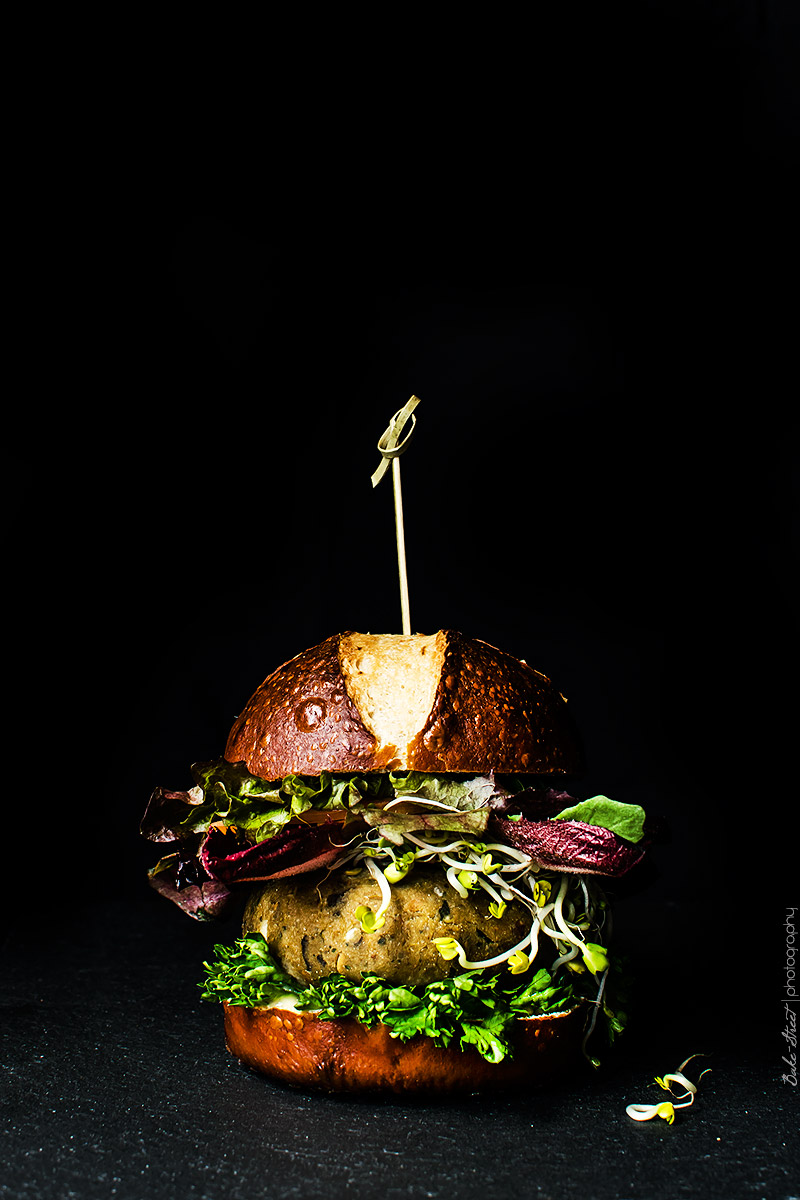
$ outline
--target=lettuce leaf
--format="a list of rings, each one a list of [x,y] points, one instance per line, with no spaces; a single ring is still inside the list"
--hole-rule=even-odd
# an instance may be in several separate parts
[[[153,841],[183,840],[205,832],[214,824],[234,825],[257,834],[265,827],[264,836],[268,836],[291,818],[290,807],[281,796],[280,785],[266,783],[251,776],[240,764],[208,763],[193,765],[192,770],[196,785],[187,791],[174,791],[158,788],[152,794],[140,826],[141,835]]]
[[[194,786],[184,792],[157,788],[152,795],[141,823],[141,834],[154,842],[169,843],[171,852],[150,873],[150,883],[191,915],[203,919],[226,910],[229,888],[241,883],[279,878],[334,864],[353,831],[342,837],[342,819],[378,830],[385,840],[399,847],[410,833],[453,833],[469,838],[497,837],[537,859],[543,866],[564,872],[620,876],[642,859],[646,838],[644,811],[637,805],[622,804],[602,795],[580,802],[565,792],[549,789],[508,790],[492,775],[470,777],[404,772],[394,774],[301,776],[292,774],[271,783],[251,775],[244,765],[220,760],[192,766]],[[322,813],[331,814],[331,822],[319,820]]]
[[[378,828],[385,839],[397,845],[402,844],[404,833],[422,832],[456,832],[465,835],[479,836],[485,832],[491,814],[488,808],[466,811],[427,810],[401,811],[397,808],[383,809],[362,807],[354,811],[371,827]]]
[[[478,776],[466,779],[455,776],[445,776],[415,772],[409,772],[402,775],[390,774],[390,782],[397,796],[412,796],[444,805],[460,810],[474,810],[488,805],[493,796],[497,794],[498,788],[493,778],[488,776]]]
[[[570,1009],[582,1000],[569,981],[555,982],[545,968],[538,970],[532,978],[509,989],[503,986],[503,976],[482,971],[471,971],[424,986],[398,987],[371,973],[356,983],[336,973],[307,988],[280,970],[260,933],[239,938],[233,947],[215,946],[215,960],[204,963],[205,979],[200,983],[202,1000],[254,1007],[268,1006],[280,996],[292,995],[299,1009],[311,1009],[323,1020],[352,1017],[368,1027],[380,1023],[389,1027],[392,1036],[404,1042],[417,1035],[431,1038],[438,1045],[447,1047],[455,1038],[462,1047],[473,1046],[488,1062],[496,1063],[513,1054],[509,1033],[516,1018]]]
[[[555,815],[555,819],[580,821],[593,826],[602,827],[633,843],[639,843],[644,835],[645,813],[642,806],[615,801],[603,795],[598,795],[564,809]]]
[[[388,796],[393,794],[387,785],[385,776],[336,776],[324,773],[317,777],[304,777],[292,774],[279,781],[265,781],[250,774],[243,763],[232,764],[223,759],[214,762],[193,764],[191,771],[196,785],[187,791],[174,791],[158,788],[152,794],[140,826],[141,835],[153,841],[185,840],[206,832],[214,825],[233,826],[249,835],[253,841],[264,840],[275,835],[294,818],[311,809],[323,811],[344,810],[384,792]]]
[[[454,832],[477,837],[485,833],[490,815],[490,800],[499,791],[492,777],[478,776],[469,778],[408,772],[390,775],[389,781],[400,804],[393,803],[390,808],[379,808],[360,805],[352,811],[362,817],[369,827],[380,828],[383,838],[399,846],[405,833],[422,832]]]

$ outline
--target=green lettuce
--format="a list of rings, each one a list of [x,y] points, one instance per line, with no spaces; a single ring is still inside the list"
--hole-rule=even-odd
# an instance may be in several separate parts
[[[267,1006],[284,997],[291,997],[299,1010],[313,1010],[319,1019],[353,1018],[370,1027],[380,1022],[389,1027],[392,1036],[404,1042],[417,1035],[426,1036],[445,1048],[455,1039],[462,1048],[471,1044],[488,1062],[497,1063],[514,1053],[507,1032],[517,1018],[571,1009],[583,999],[570,980],[554,980],[546,969],[541,968],[528,980],[506,988],[503,975],[474,970],[424,986],[398,987],[375,975],[366,975],[358,984],[336,973],[308,988],[279,969],[262,935],[252,934],[239,938],[233,947],[215,946],[215,960],[204,963],[206,978],[201,984],[203,1000],[250,1007]]]
[[[559,812],[554,819],[579,821],[594,826],[604,828],[633,843],[639,842],[644,834],[645,812],[641,806],[612,800],[602,794],[580,802]]]
[[[489,776],[477,776],[469,778],[412,772],[401,775],[390,774],[390,782],[397,796],[411,796],[446,805],[451,808],[466,811],[489,806],[490,798],[497,793],[497,785]]]
[[[382,837],[396,845],[402,844],[404,834],[414,832],[449,832],[478,837],[485,833],[491,813],[489,801],[498,789],[491,778],[483,776],[466,778],[409,772],[405,774],[390,774],[389,780],[397,799],[405,802],[386,808],[362,805],[353,810],[370,826],[380,828]]]
[[[233,826],[256,842],[273,837],[291,820],[312,808],[325,811],[348,809],[369,799],[394,795],[384,776],[348,775],[342,776],[323,773],[318,777],[308,777],[291,774],[278,781],[265,781],[251,774],[242,763],[232,764],[223,759],[212,762],[194,764],[191,771],[196,785],[187,792],[168,791],[159,787],[152,796],[141,825],[142,835],[156,841],[183,840],[207,832],[214,825]]]

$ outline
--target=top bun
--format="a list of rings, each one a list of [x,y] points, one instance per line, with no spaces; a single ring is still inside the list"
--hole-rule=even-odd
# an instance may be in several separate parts
[[[296,656],[273,672],[260,686],[237,719],[226,743],[225,760],[244,763],[252,775],[274,781],[289,774],[358,773],[406,769],[427,773],[515,773],[546,776],[580,774],[584,760],[565,700],[545,676],[512,656],[484,642],[447,630],[430,635],[340,633]]]

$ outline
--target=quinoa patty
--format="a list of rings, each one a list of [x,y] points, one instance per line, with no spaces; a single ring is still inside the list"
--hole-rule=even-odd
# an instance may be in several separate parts
[[[432,940],[438,937],[453,937],[463,946],[470,961],[488,960],[521,941],[530,928],[531,916],[526,906],[512,901],[499,920],[489,914],[490,897],[481,890],[463,898],[449,885],[441,868],[416,868],[403,881],[392,885],[392,901],[384,916],[385,924],[374,932],[364,934],[354,913],[362,904],[377,912],[382,900],[379,886],[366,869],[354,877],[340,871],[330,874],[320,871],[267,883],[254,890],[245,907],[243,933],[262,932],[281,967],[301,982],[309,984],[337,972],[358,983],[365,974],[374,973],[394,984],[423,985],[462,972],[458,959],[444,961]]]

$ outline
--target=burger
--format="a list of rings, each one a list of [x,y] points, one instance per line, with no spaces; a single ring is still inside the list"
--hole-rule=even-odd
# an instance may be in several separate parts
[[[240,1062],[284,1084],[337,1092],[448,1093],[545,1084],[595,1057],[591,1044],[603,1028],[612,1040],[626,1021],[610,939],[611,907],[602,886],[639,864],[648,839],[642,807],[596,796],[580,801],[566,789],[584,771],[582,748],[566,701],[543,673],[484,641],[445,629],[432,635],[338,633],[285,663],[263,681],[234,723],[221,760],[193,765],[194,785],[185,791],[154,790],[140,826],[143,836],[164,846],[148,878],[153,887],[197,920],[242,919],[241,937],[216,947],[201,986],[203,999],[223,1005],[226,1046]]]

